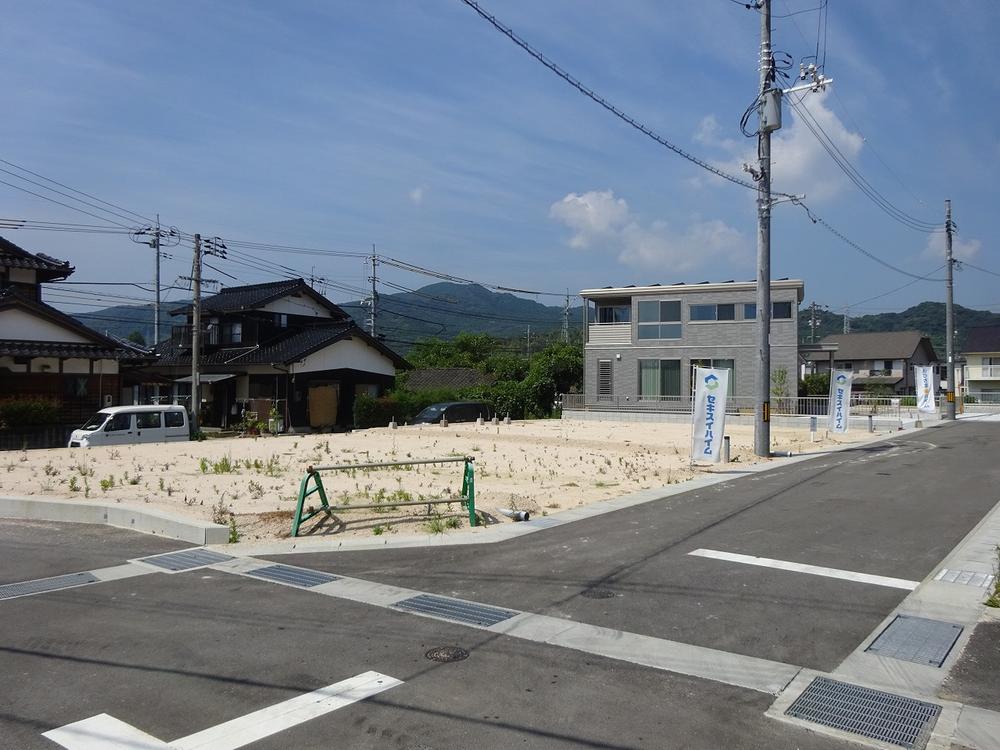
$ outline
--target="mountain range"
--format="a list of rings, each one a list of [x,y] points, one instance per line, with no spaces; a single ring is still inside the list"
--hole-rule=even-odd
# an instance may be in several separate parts
[[[376,308],[378,329],[390,346],[405,354],[417,341],[427,338],[452,338],[460,332],[485,333],[501,339],[525,341],[528,336],[540,342],[560,332],[565,311],[563,305],[548,305],[508,293],[495,292],[478,285],[440,282],[411,291],[379,295]],[[945,305],[939,302],[923,302],[901,312],[875,314],[850,318],[850,331],[855,332],[918,330],[929,336],[939,356],[944,356]],[[151,305],[110,307],[90,313],[73,314],[77,320],[97,330],[124,338],[137,330],[147,342],[152,340],[153,314]],[[818,342],[825,335],[843,332],[843,315],[817,308],[815,332],[810,329],[811,309],[803,306],[799,311],[799,333],[801,341],[809,341],[811,333]],[[961,351],[965,331],[974,326],[1000,324],[1000,314],[954,305],[957,336],[956,351]],[[338,303],[361,326],[367,328],[369,308],[359,300]],[[569,308],[568,319],[572,340],[580,340],[582,306]],[[172,301],[165,306],[164,317],[170,320],[166,310],[184,306],[186,301]],[[163,336],[169,333],[168,322],[160,325]]]

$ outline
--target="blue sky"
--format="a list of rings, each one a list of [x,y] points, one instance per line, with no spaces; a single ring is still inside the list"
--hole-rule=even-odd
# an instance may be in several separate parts
[[[559,292],[597,286],[754,278],[755,194],[710,176],[611,116],[534,61],[457,0],[338,2],[103,2],[7,0],[0,32],[5,96],[0,128],[0,158],[192,233],[364,253],[375,243],[382,254],[492,284]],[[1000,4],[968,0],[829,0],[825,73],[835,81],[832,93],[805,98],[809,110],[862,174],[896,206],[925,221],[943,221],[944,198],[954,203],[957,256],[1000,273],[1000,253],[992,239],[1000,164],[995,38],[1000,30]],[[492,0],[485,7],[585,83],[674,143],[735,173],[756,147],[738,131],[739,118],[756,93],[759,17],[731,0],[688,2],[565,0]],[[784,127],[773,141],[775,189],[804,194],[812,210],[866,249],[911,273],[941,275],[943,241],[893,222],[853,186],[786,105]],[[804,278],[807,299],[837,310],[900,287],[912,280],[876,264],[811,222],[799,207],[783,204],[774,210],[772,276]],[[0,233],[28,249],[68,259],[78,267],[74,280],[146,281],[152,278],[152,252],[125,237],[3,229]],[[260,251],[260,256],[360,289],[368,273],[358,258],[281,255]],[[96,220],[0,184],[0,218],[91,222]],[[817,12],[803,12],[774,22],[774,45],[796,61],[815,52]],[[956,275],[956,302],[1000,311],[1000,278],[967,268]],[[944,300],[944,284],[921,281],[852,309],[853,314],[904,308],[923,299]],[[181,246],[163,268],[165,283],[189,271],[191,259]],[[250,284],[268,275],[228,260],[218,267]],[[813,8],[821,0],[774,0],[775,16]],[[433,280],[384,268],[385,279],[414,288]],[[339,301],[358,296],[335,290],[329,296]],[[1,172],[0,179],[36,189]]]

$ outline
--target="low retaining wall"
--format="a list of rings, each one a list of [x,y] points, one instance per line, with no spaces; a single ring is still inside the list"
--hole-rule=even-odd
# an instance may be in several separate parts
[[[688,413],[641,411],[601,411],[591,409],[587,410],[563,410],[562,419],[589,421],[654,422],[690,424],[692,415]],[[915,411],[904,410],[898,419],[895,415],[873,415],[873,423],[875,430],[891,430],[914,427],[917,421],[921,421],[925,424],[940,420],[940,414],[920,414]],[[772,415],[771,422],[773,426],[808,430],[811,417],[806,415]],[[754,415],[726,414],[726,424],[754,425]],[[868,429],[868,415],[851,415],[849,425],[852,430],[864,431]],[[816,416],[818,432],[826,430],[826,415]]]
[[[97,524],[103,524],[190,542],[198,545],[227,543],[229,539],[229,530],[226,526],[172,515],[159,511],[120,504],[108,504],[83,501],[17,497],[0,497],[0,517],[24,519]]]

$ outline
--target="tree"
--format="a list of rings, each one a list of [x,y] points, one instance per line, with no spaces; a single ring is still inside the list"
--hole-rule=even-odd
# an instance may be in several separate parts
[[[128,341],[135,343],[141,346],[146,346],[146,340],[144,335],[140,330],[136,329],[129,333],[127,337]]]
[[[800,395],[805,396],[828,396],[830,388],[830,375],[827,371],[822,373],[816,373],[806,374],[800,384],[799,391]]]

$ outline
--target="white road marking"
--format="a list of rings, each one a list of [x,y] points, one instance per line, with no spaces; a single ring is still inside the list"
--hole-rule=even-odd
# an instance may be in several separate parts
[[[234,750],[399,685],[403,682],[373,670],[354,677],[296,697],[168,743],[163,742],[105,713],[43,733],[45,737],[70,750]]]
[[[740,554],[704,549],[698,549],[688,553],[691,555],[789,571],[839,579],[912,591],[918,586],[920,582],[902,579],[818,566]]]

